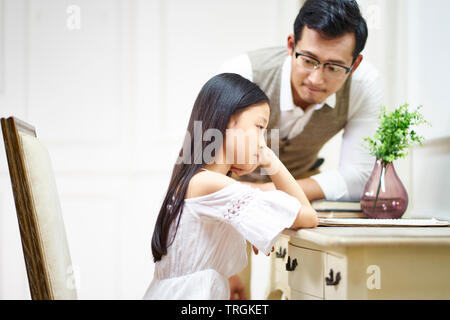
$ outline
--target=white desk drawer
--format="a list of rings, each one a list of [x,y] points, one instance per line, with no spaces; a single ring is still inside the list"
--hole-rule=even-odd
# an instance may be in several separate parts
[[[288,253],[288,267],[295,268],[294,270],[288,272],[288,282],[291,289],[309,295],[321,298],[324,298],[324,263],[325,257],[323,252],[309,249],[301,248],[289,244]]]

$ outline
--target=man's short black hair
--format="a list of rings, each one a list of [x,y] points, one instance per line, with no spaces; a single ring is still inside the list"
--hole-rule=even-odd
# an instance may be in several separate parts
[[[294,28],[295,44],[301,39],[303,27],[306,26],[311,29],[318,31],[325,37],[334,38],[339,37],[350,32],[355,34],[356,44],[353,54],[353,62],[364,48],[368,35],[367,24],[362,16],[357,2],[353,0],[307,0],[302,7],[294,23]]]

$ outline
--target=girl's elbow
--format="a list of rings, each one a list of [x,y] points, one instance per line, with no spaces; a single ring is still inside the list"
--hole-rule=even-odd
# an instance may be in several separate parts
[[[292,229],[307,228],[314,228],[318,226],[318,217],[316,211],[311,207],[303,207],[299,212],[292,226],[291,227]]]

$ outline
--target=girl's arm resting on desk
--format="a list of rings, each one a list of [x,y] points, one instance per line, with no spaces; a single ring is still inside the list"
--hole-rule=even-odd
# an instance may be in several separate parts
[[[316,211],[310,206],[308,207],[302,206],[293,224],[290,228],[291,229],[308,228],[314,228],[318,226],[318,220]]]
[[[271,149],[264,145],[260,152],[261,166],[265,168],[277,190],[281,190],[298,199],[302,205],[293,224],[290,228],[296,229],[301,228],[315,228],[318,224],[317,213],[312,207],[304,192],[298,183]]]

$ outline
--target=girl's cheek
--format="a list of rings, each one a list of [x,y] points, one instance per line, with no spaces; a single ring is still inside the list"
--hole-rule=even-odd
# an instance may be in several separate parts
[[[226,158],[226,163],[229,164],[235,163],[236,158],[235,147],[234,142],[232,141],[233,139],[228,138],[226,141],[226,148],[225,153],[226,151],[225,160]]]

